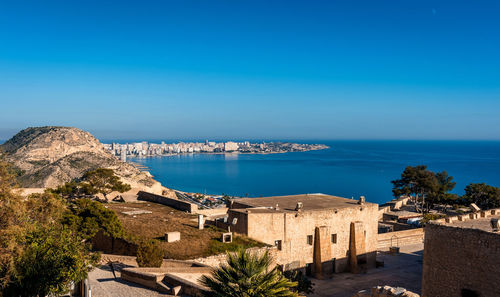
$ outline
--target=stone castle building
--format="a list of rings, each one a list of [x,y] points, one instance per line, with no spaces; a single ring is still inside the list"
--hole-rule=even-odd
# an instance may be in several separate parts
[[[456,217],[451,217],[434,221],[425,227],[425,241],[422,286],[422,297],[495,297],[500,296],[500,232],[498,232],[498,221],[500,217],[500,209],[468,214]]]
[[[283,270],[305,269],[306,273],[320,278],[327,275],[338,272],[350,271],[357,273],[376,266],[378,205],[365,202],[362,196],[361,201],[321,194],[306,194],[301,195],[237,199],[231,201],[227,222],[231,230],[257,240],[277,247],[278,251],[276,262],[283,266]]]

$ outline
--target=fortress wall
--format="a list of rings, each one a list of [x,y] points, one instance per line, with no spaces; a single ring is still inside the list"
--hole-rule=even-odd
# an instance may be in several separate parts
[[[479,294],[470,296],[476,296],[489,297],[500,296],[500,276],[497,271],[500,266],[500,234],[471,228],[463,228],[442,224],[431,223],[426,226],[423,270],[422,291],[422,297],[431,297],[438,296],[442,297],[463,296],[464,290]]]

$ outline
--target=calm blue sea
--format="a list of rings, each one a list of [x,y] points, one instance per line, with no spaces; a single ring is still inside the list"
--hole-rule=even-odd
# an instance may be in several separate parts
[[[197,154],[137,159],[133,161],[149,166],[151,174],[165,186],[185,191],[213,194],[224,194],[255,197],[261,196],[306,193],[324,193],[346,197],[358,197],[363,194],[369,202],[383,203],[392,198],[392,186],[390,181],[397,178],[407,165],[427,164],[431,170],[440,171],[445,170],[454,177],[457,184],[455,192],[461,195],[465,186],[471,182],[483,182],[500,187],[500,142],[462,141],[314,141],[330,145],[331,149],[318,151],[263,155],[255,154]]]

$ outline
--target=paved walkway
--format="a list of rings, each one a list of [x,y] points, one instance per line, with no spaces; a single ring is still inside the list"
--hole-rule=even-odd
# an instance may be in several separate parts
[[[92,272],[89,273],[89,280],[92,292],[92,297],[155,297],[159,296],[164,297],[172,295],[163,294],[153,290],[151,290],[137,284],[125,281],[120,279],[120,274],[117,270],[114,274],[109,265],[104,265],[99,268],[95,268]]]
[[[387,285],[395,287],[403,287],[412,292],[420,294],[421,289],[423,251],[423,243],[401,247],[399,255],[392,255],[385,252],[379,252],[377,258],[384,261],[384,267],[370,270],[365,274],[353,274],[347,273],[335,274],[331,279],[323,280],[319,280],[313,279],[315,292],[307,297],[350,297],[359,291],[365,289],[370,289],[370,287]]]

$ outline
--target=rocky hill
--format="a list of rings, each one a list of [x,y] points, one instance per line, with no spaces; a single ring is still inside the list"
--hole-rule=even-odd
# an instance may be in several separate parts
[[[121,161],[107,151],[97,139],[89,133],[76,128],[68,127],[52,127],[35,127],[22,130],[12,138],[0,146],[0,151],[4,151],[6,160],[19,172],[19,181],[23,187],[34,188],[54,187],[81,177],[87,171],[99,168],[109,168],[114,170],[116,175],[120,176],[123,182],[130,184],[132,187],[157,193],[162,193],[161,184],[153,179],[149,173],[141,172],[130,164]]]

